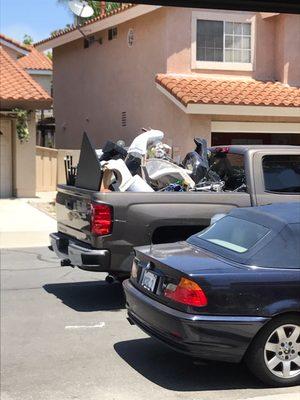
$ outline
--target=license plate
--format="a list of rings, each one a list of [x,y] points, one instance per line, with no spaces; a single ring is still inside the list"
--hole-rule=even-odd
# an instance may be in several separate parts
[[[148,271],[146,270],[143,275],[141,283],[142,286],[148,290],[153,292],[154,290],[157,279],[157,275],[156,275],[150,271]]]

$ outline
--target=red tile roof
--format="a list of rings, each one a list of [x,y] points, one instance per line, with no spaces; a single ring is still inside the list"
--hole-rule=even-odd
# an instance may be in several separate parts
[[[0,34],[0,38],[7,42],[12,44],[20,48],[20,49],[28,51],[28,54],[21,57],[18,60],[19,65],[26,69],[41,70],[52,70],[52,61],[43,53],[38,51],[34,46],[30,45],[25,45],[1,33]]]
[[[185,106],[189,104],[208,104],[241,105],[264,106],[277,106],[300,107],[300,88],[288,86],[278,82],[265,82],[253,80],[226,80],[207,78],[197,75],[160,74],[156,76],[156,82],[165,89]]]
[[[8,42],[13,45],[18,47],[23,50],[29,51],[28,47],[24,44],[17,41],[1,33],[0,34],[0,39],[2,39]]]
[[[47,93],[43,88],[30,77],[28,73],[23,70],[16,61],[12,59],[6,51],[0,45],[0,69],[1,73],[0,96],[1,106],[4,106],[9,103],[17,103],[13,106],[17,107],[19,102],[26,103],[32,103],[50,106],[52,101],[51,97]]]
[[[107,12],[94,18],[90,19],[83,23],[79,25],[79,27],[83,27],[92,24],[96,22],[107,18],[120,13],[129,9],[135,6],[136,6],[136,4],[126,3],[128,4],[121,3],[120,7],[119,7],[115,9],[110,12]],[[72,25],[71,27],[59,30],[58,32],[50,37],[36,43],[33,45],[37,46],[47,42],[53,39],[64,35],[70,32],[74,31],[78,29],[78,26]]]
[[[52,70],[52,62],[44,53],[40,52],[32,46],[29,46],[29,50],[30,52],[29,54],[18,59],[18,62],[21,67],[26,69],[39,70]]]

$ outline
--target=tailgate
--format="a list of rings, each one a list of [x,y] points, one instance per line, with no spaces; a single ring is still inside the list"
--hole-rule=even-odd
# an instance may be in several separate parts
[[[73,187],[75,186],[59,185],[56,200],[56,207],[58,227],[58,231],[64,233],[87,243],[92,244],[92,236],[90,230],[90,207],[92,196],[94,192],[89,190]]]

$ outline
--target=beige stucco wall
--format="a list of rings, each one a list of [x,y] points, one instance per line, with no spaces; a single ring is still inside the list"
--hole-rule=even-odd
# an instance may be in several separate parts
[[[293,85],[300,86],[300,15],[292,15],[284,14],[276,15],[267,18],[263,18],[261,13],[244,12],[242,13],[254,17],[255,31],[254,60],[253,71],[235,71],[192,69],[191,65],[192,15],[195,11],[201,15],[201,10],[193,9],[169,8],[167,13],[166,22],[167,22],[166,31],[167,71],[171,73],[199,73],[207,76],[222,77],[237,77],[252,78],[267,81],[271,81],[278,80]],[[222,11],[216,11],[218,14]],[[178,27],[186,27],[183,29]]]
[[[299,73],[300,55],[294,42],[284,42],[285,51],[283,56],[278,50],[284,37],[290,38],[291,33],[277,38],[278,24],[289,22],[285,29],[294,34],[297,43],[298,22],[300,30],[300,16],[288,16],[263,19],[261,15],[257,14],[255,24],[257,39],[255,50],[255,66],[254,71],[247,72],[191,70],[191,22],[193,9],[163,8],[144,16],[118,26],[118,37],[110,42],[107,38],[107,31],[100,32],[94,37],[103,39],[103,44],[95,43],[87,49],[83,49],[83,39],[55,48],[53,52],[54,68],[53,74],[54,96],[54,110],[56,121],[56,148],[76,149],[80,148],[82,134],[85,130],[90,136],[97,147],[101,147],[106,140],[124,139],[128,145],[141,127],[150,127],[163,130],[168,141],[183,154],[193,146],[193,136],[201,136],[207,138],[210,144],[211,120],[217,116],[189,116],[182,111],[157,89],[154,81],[156,73],[200,73],[210,77],[214,76],[248,78],[254,78],[264,80],[274,80],[278,78],[281,57],[284,61],[289,58],[293,61],[288,68],[286,82],[294,81],[300,85]],[[134,43],[132,49],[127,46],[127,33],[130,28],[134,28]],[[121,127],[121,112],[127,112],[127,127]],[[254,117],[244,117],[244,120],[252,121]],[[274,117],[268,121],[277,121]],[[230,119],[238,121],[238,117]]]
[[[53,73],[54,95],[54,110],[56,121],[56,148],[79,148],[83,131],[87,131],[97,147],[101,147],[107,139],[124,139],[128,145],[142,127],[150,127],[163,130],[167,138],[172,140],[173,146],[182,148],[183,153],[193,145],[193,126],[192,119],[183,113],[162,94],[157,89],[154,82],[156,73],[167,71],[166,50],[166,9],[160,9],[140,18],[131,21],[118,26],[118,37],[111,41],[107,41],[107,31],[98,34],[96,38],[103,37],[103,45],[96,43],[87,49],[83,49],[83,39],[54,49],[54,69]],[[202,131],[203,135],[209,137],[209,119],[198,118],[201,122],[198,129]],[[127,35],[129,28],[134,28],[134,44],[131,49],[127,44]],[[121,127],[121,112],[127,112],[127,127]]]
[[[36,130],[35,113],[31,111],[28,124],[30,136],[29,141],[21,143],[16,136],[15,120],[13,120],[13,191],[13,195],[17,197],[34,197],[36,194],[35,186],[36,182],[35,153]]]
[[[263,19],[260,13],[257,13],[255,19],[256,40],[255,47],[255,56],[254,68],[252,76],[255,79],[267,81],[273,81],[275,78],[275,70],[274,66],[275,62],[275,49],[277,45],[275,38],[276,19],[273,17]]]
[[[281,82],[296,86],[300,86],[300,15],[294,15],[282,14],[276,17],[276,25],[275,36],[277,45],[275,51],[276,55],[275,60],[275,78]]]
[[[191,65],[192,17],[192,13],[195,12],[200,15],[207,10],[176,8],[168,8],[166,14],[166,38],[167,72],[172,73],[197,73],[207,77],[247,78],[251,78],[264,81],[279,81],[289,85],[300,86],[300,15],[280,14],[270,14],[266,18],[266,14],[249,12],[242,13],[253,17],[255,37],[253,71],[234,71],[193,69]],[[222,14],[222,11],[216,10],[216,13]],[[185,26],[185,30],[179,27]]]
[[[192,34],[192,13],[195,12],[201,14],[201,10],[197,9],[181,8],[167,8],[166,13],[166,35],[165,44],[166,42],[167,70],[168,73],[180,73],[185,74],[196,73],[201,74],[207,77],[220,77],[225,78],[229,76],[233,77],[237,76],[241,77],[251,77],[251,73],[243,71],[208,70],[204,69],[193,69],[191,64],[192,60],[191,50]],[[204,13],[207,10],[203,10]],[[215,11],[219,13],[221,11]]]

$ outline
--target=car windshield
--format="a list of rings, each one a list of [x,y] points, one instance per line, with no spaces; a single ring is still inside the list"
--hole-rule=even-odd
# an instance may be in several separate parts
[[[197,237],[201,239],[238,253],[243,253],[247,251],[252,247],[268,233],[269,229],[261,225],[245,220],[229,216],[226,216],[197,235]]]

